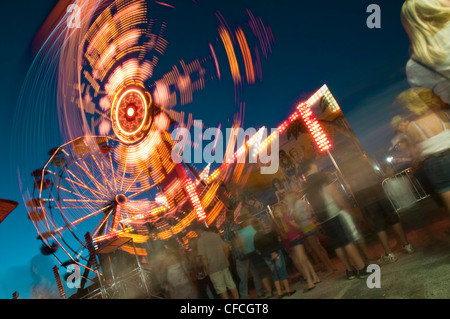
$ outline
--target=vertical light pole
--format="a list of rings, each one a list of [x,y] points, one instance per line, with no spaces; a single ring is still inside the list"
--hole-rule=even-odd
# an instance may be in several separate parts
[[[331,161],[343,182],[345,186],[345,189],[349,191],[354,201],[357,202],[348,184],[343,176],[341,171],[330,151],[332,145],[320,124],[312,112],[308,102],[301,102],[297,107],[301,117],[307,127],[317,146],[320,152],[326,151]]]

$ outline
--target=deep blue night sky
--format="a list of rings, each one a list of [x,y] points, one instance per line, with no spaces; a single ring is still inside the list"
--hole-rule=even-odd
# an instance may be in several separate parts
[[[270,1],[215,1],[197,0],[198,11],[193,11],[187,21],[201,26],[205,22],[205,48],[215,30],[210,28],[210,22],[215,20],[213,13],[218,9],[231,25],[246,22],[245,8],[249,9],[271,27],[275,39],[271,54],[263,63],[263,81],[244,88],[241,99],[246,103],[245,127],[276,127],[292,113],[297,103],[306,99],[324,84],[328,86],[367,151],[381,157],[388,147],[392,133],[388,123],[397,110],[390,105],[395,96],[408,87],[405,78],[404,66],[408,58],[409,42],[400,22],[400,9],[403,1],[371,0],[320,1],[292,0]],[[15,135],[24,133],[13,131],[13,121],[20,89],[33,58],[31,54],[31,43],[35,34],[57,1],[2,1],[0,5],[1,41],[0,62],[2,74],[0,78],[1,104],[0,128],[3,138],[0,172],[2,179],[0,186],[0,197],[18,201],[20,206],[0,225],[0,298],[10,298],[13,291],[17,289],[23,298],[31,298],[27,288],[31,282],[29,271],[30,260],[39,253],[40,244],[36,239],[37,234],[26,213],[17,182],[14,148],[11,144]],[[196,119],[200,119],[209,126],[216,126],[221,120],[215,112],[209,112],[210,105],[197,103],[188,110],[193,112]],[[205,101],[219,100],[217,105],[233,109],[234,93],[231,85],[228,95],[218,95],[215,86],[202,92]],[[197,47],[190,47],[180,26],[174,26],[169,41],[168,54],[170,54],[170,43],[177,43],[177,33],[181,36],[180,41],[186,41],[185,50],[174,55],[179,59],[196,54]],[[365,9],[371,3],[377,3],[381,9],[381,29],[370,29],[365,25],[368,14]],[[29,154],[30,159],[45,154],[47,150],[43,150],[42,154]],[[177,4],[174,0],[168,3]]]

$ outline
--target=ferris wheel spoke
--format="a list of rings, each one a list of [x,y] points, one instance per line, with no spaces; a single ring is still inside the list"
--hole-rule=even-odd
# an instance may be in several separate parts
[[[100,184],[92,174],[86,168],[82,166],[76,161],[74,161],[75,165],[77,165],[85,174],[93,184],[97,186],[97,189],[100,193],[105,194],[111,195],[104,186]],[[84,162],[83,162],[84,164],[86,163]],[[102,188],[103,190],[103,191],[101,190]]]
[[[109,220],[111,216],[114,211],[112,208],[110,211],[94,228],[94,230],[92,234],[92,237],[95,238],[101,229],[108,229]]]
[[[125,178],[126,171],[127,167],[127,158],[125,161],[125,165],[123,171],[122,179],[120,189],[120,191],[122,191],[123,185]]]
[[[111,232],[113,232],[117,231],[119,225],[121,212],[121,207],[119,206],[117,206],[116,209],[114,216],[112,216],[113,218],[111,228]]]
[[[110,206],[105,206],[87,215],[75,220],[71,222],[69,226],[61,227],[62,228],[58,231],[62,231],[74,226],[78,225],[85,221],[90,219],[90,218],[94,217],[105,210],[110,208]]]
[[[94,197],[95,196],[98,199],[105,197],[105,194],[90,187],[86,186],[86,184],[77,177],[75,173],[74,173],[69,170],[66,171],[73,177],[78,180],[78,182],[69,178],[65,177],[63,178],[67,181],[85,189],[86,190],[90,191]]]
[[[95,172],[97,170],[93,167],[92,167],[90,171],[87,165],[87,161],[83,161],[83,164],[85,168],[87,171],[88,177],[91,178],[91,179],[96,186],[101,186],[97,188],[100,190],[101,187],[104,191],[106,193],[109,195],[111,195],[110,190],[110,188],[106,187],[110,185],[103,185],[96,176],[94,176],[93,172]],[[93,166],[93,164],[91,165]]]
[[[131,199],[147,191],[149,191],[157,186],[155,185],[149,185],[151,186],[142,189],[137,192],[136,192],[126,198]]]
[[[57,208],[64,210],[86,210],[86,207],[82,206],[58,206]]]
[[[103,191],[104,193],[109,194],[109,193],[105,187],[99,183],[96,179],[90,172],[87,168],[88,167],[84,167],[81,165],[75,160],[74,162],[85,174],[93,184],[97,186],[97,188],[101,193],[102,191],[99,189],[103,189]],[[86,165],[84,161],[84,165]]]
[[[48,202],[68,202],[85,203],[92,203],[90,202],[97,203],[105,203],[105,200],[86,199],[72,199],[68,198],[64,199],[57,199],[49,198],[45,200]]]
[[[114,189],[117,189],[117,182],[116,180],[114,168],[112,160],[111,152],[107,155],[109,155],[109,157],[111,168],[111,173],[113,177],[114,185]]]
[[[131,187],[140,176],[144,170],[145,169],[141,169],[139,173],[138,173],[134,179],[129,185],[125,191],[124,193],[127,193]]]
[[[90,155],[99,169],[101,173],[101,175],[102,175],[105,182],[109,187],[109,189],[110,189],[114,188],[110,185],[110,183],[106,177],[106,176],[104,172],[104,168],[100,166],[96,158],[93,154],[90,154]],[[102,165],[103,167],[103,163],[102,161]]]
[[[60,185],[59,184],[58,189],[66,192],[67,192],[76,196],[82,197],[83,198],[88,200],[91,199],[77,192],[72,191]]]

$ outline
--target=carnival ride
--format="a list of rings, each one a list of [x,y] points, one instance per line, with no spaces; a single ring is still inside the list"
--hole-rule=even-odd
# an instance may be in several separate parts
[[[57,67],[44,72],[55,71],[58,76],[56,95],[59,126],[64,143],[48,151],[49,158],[42,167],[31,172],[32,187],[27,190],[25,200],[29,218],[34,224],[46,254],[53,255],[58,263],[54,270],[61,297],[67,297],[58,269],[74,266],[82,269],[81,282],[76,293],[77,297],[117,298],[120,294],[114,288],[129,280],[114,273],[110,257],[101,259],[99,254],[119,250],[136,257],[135,274],[144,290],[140,297],[151,297],[147,262],[148,248],[145,244],[150,240],[165,240],[174,236],[182,245],[196,233],[189,228],[196,223],[219,225],[224,219],[223,215],[229,193],[224,184],[230,177],[238,185],[242,169],[235,169],[236,154],[245,153],[252,141],[247,141],[234,153],[235,140],[230,142],[231,148],[223,162],[212,174],[208,175],[210,164],[200,170],[183,161],[182,154],[173,151],[174,143],[170,132],[175,128],[192,128],[193,116],[175,108],[194,102],[194,93],[203,90],[207,82],[219,80],[221,76],[216,50],[223,49],[230,70],[236,93],[246,77],[248,84],[253,84],[260,71],[260,61],[251,57],[261,51],[266,57],[272,41],[270,30],[249,11],[249,31],[255,38],[255,52],[249,49],[249,39],[240,26],[231,31],[221,14],[216,14],[219,21],[217,44],[208,43],[208,56],[187,63],[182,60],[157,78],[158,65],[169,45],[163,34],[168,26],[162,19],[154,16],[159,2],[117,0],[113,1],[77,1],[75,9],[82,13],[76,25],[68,23],[74,13],[69,11],[62,17],[46,43],[53,41],[51,49],[58,48]],[[233,126],[238,126],[242,115],[239,110],[234,116]],[[85,289],[86,281],[91,282],[97,293]],[[245,75],[239,72],[243,62]],[[240,63],[236,50],[242,53]],[[182,147],[196,147],[191,144]]]

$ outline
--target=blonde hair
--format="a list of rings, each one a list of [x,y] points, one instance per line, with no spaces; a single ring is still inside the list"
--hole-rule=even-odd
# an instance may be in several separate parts
[[[429,89],[425,88],[411,88],[404,91],[399,94],[396,99],[397,102],[408,110],[417,115],[420,116],[424,115],[432,111],[436,112],[442,109],[446,104],[435,94]]]
[[[439,30],[443,29],[450,20],[450,5],[444,0],[406,0],[403,5],[401,11],[401,18],[402,24],[410,40],[413,51],[423,62],[433,65],[445,60],[447,54],[434,36]]]

